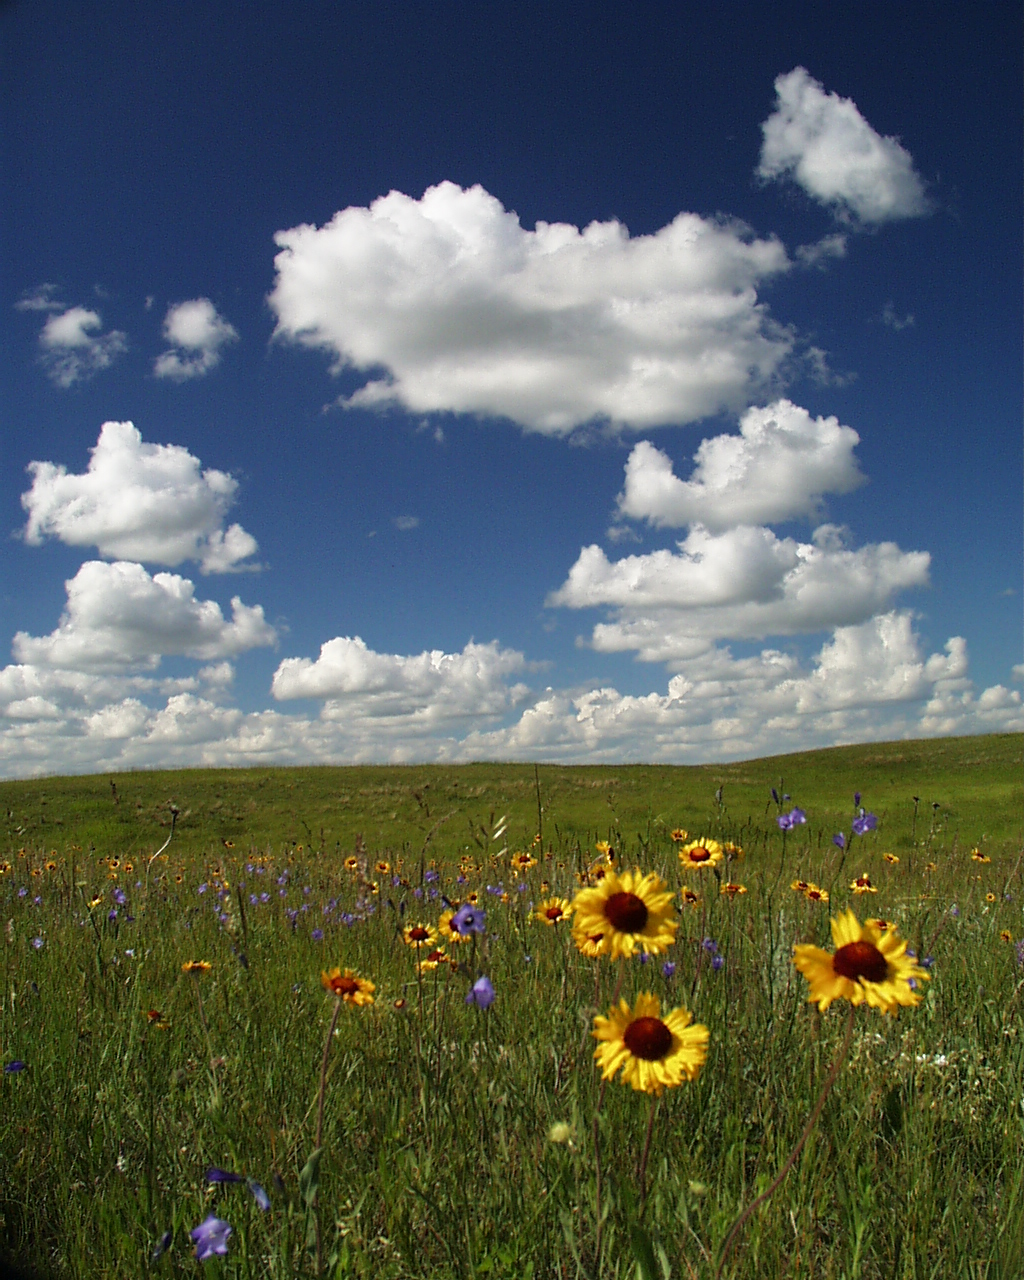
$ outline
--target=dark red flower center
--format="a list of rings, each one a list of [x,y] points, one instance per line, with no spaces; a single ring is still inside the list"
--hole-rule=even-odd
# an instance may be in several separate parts
[[[409,937],[412,941],[417,943],[425,941],[429,939],[430,933],[428,929],[421,925],[416,925],[409,928]]]
[[[561,906],[554,905],[547,908],[545,912],[546,919],[556,921],[561,918],[563,914],[563,910]]]
[[[884,955],[872,944],[863,939],[846,945],[838,949],[833,957],[833,967],[835,972],[851,980],[864,979],[871,982],[880,983],[886,979],[888,971],[888,964]]]
[[[605,905],[605,917],[616,930],[625,933],[638,933],[645,927],[648,917],[648,908],[640,897],[632,893],[618,892],[610,896]]]
[[[703,846],[698,846],[688,851],[688,857],[691,862],[700,863],[710,858],[710,850]]]
[[[657,1017],[641,1017],[632,1021],[625,1030],[623,1037],[624,1043],[634,1057],[649,1061],[657,1061],[663,1058],[671,1048],[672,1034],[666,1024]]]
[[[347,976],[340,976],[332,979],[331,986],[334,993],[338,996],[344,998],[356,994],[359,990],[358,982],[354,978]]]
[[[446,958],[442,949],[434,949],[426,958],[426,962],[431,962],[438,963]]]

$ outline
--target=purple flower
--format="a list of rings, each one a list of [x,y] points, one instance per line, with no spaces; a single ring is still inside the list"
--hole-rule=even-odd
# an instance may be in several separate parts
[[[858,791],[854,793],[853,801],[854,799],[854,806],[857,807],[860,805],[861,797],[861,793]]]
[[[206,1180],[211,1183],[225,1184],[243,1181],[242,1176],[215,1166],[211,1166],[206,1173]]]
[[[199,885],[196,892],[200,895],[204,894],[207,890],[208,886],[206,882],[204,882]]]
[[[109,912],[107,916],[108,920],[112,922],[116,920],[118,916],[118,912],[116,907],[112,907]]]
[[[32,946],[37,950],[42,948],[44,944],[44,939],[38,936],[32,939]]]
[[[431,883],[437,881],[439,874],[435,869],[427,869],[424,874],[424,882]]]
[[[662,967],[663,976],[667,979],[669,979],[673,977],[676,971],[676,962],[666,961]]]
[[[114,902],[118,905],[124,905],[127,900],[127,896],[121,888],[115,887],[113,890],[112,894]]]
[[[877,817],[872,813],[865,813],[863,808],[859,815],[852,821],[852,829],[854,834],[861,836],[877,827]]]
[[[268,892],[264,892],[260,894],[260,902],[265,903],[269,901],[270,896]]]
[[[1024,968],[1024,940],[1023,940],[1016,943],[1015,949],[1016,953],[1016,960],[1018,967]]]
[[[401,884],[401,877],[397,875],[394,875],[391,882],[393,887],[399,887]]]
[[[248,1186],[260,1209],[265,1212],[271,1208],[271,1202],[265,1190],[257,1183],[253,1179],[248,1179]]]
[[[156,1261],[165,1253],[170,1246],[172,1241],[172,1232],[169,1230],[162,1235],[155,1248],[152,1255],[152,1260]]]
[[[719,954],[715,954],[712,960],[712,967],[714,971],[718,971],[725,965],[724,957]]]
[[[806,823],[806,813],[799,808],[795,808],[787,814],[779,815],[777,819],[778,826],[784,831],[793,829],[800,824]]]
[[[195,1258],[199,1261],[204,1261],[214,1255],[227,1255],[227,1239],[233,1230],[228,1223],[211,1214],[201,1224],[191,1231],[190,1235],[196,1246]]]
[[[718,945],[716,941],[710,937],[703,940],[702,945],[704,951],[714,955],[718,950]]]
[[[283,898],[287,896],[287,889],[282,887],[279,891],[279,896]]]
[[[423,891],[421,887],[416,887],[413,891],[414,896],[418,899],[422,899],[423,895]]]
[[[313,941],[318,942],[324,938],[323,930],[319,928],[312,929],[311,937]]]
[[[259,904],[258,903],[259,900],[256,894],[251,894],[249,898],[250,904],[254,906]]]
[[[18,891],[18,897],[22,898],[26,896],[28,891],[25,887],[21,887]]]
[[[771,790],[772,799],[776,804],[780,804],[779,796],[774,786]]]
[[[456,877],[456,883],[460,884],[464,884],[467,882],[467,878],[461,873]]]
[[[464,935],[471,933],[483,933],[485,929],[485,913],[481,908],[470,903],[464,903],[456,912],[451,921],[451,927],[458,933]]]
[[[310,886],[304,886],[302,891],[304,896],[310,894],[311,890]]]
[[[527,891],[528,885],[524,882],[520,882],[517,886],[518,892],[522,893]]]
[[[843,832],[837,832],[832,838],[832,843],[841,849],[845,849],[846,845],[846,839]]]
[[[639,962],[641,965],[645,965],[649,962],[649,957],[648,953],[641,951],[639,954]]]
[[[355,923],[355,917],[353,914],[345,912],[340,917],[343,924],[350,928]]]
[[[277,880],[277,883],[279,886],[287,884],[288,878],[288,874],[286,870]]]
[[[6,1074],[13,1074],[18,1073],[26,1069],[26,1063],[21,1060],[16,1060],[4,1065],[3,1072]]]
[[[949,914],[954,918],[958,918],[960,913],[957,904],[954,903],[949,910]]]
[[[924,968],[929,970],[933,967],[935,962],[933,957],[931,955],[927,955],[922,959],[921,964]]]
[[[488,977],[482,976],[475,981],[466,999],[466,1004],[474,1004],[483,1009],[488,1008],[496,998],[494,989]]]

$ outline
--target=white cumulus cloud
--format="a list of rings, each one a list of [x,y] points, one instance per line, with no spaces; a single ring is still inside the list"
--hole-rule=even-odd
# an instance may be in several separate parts
[[[763,144],[757,173],[765,180],[790,176],[815,200],[833,209],[839,216],[870,224],[923,215],[929,211],[924,185],[914,168],[912,157],[894,137],[882,137],[866,121],[852,100],[830,93],[801,66],[775,80],[777,99],[774,111],[762,125]]]
[[[232,600],[232,618],[226,619],[216,601],[196,600],[192,581],[164,572],[152,576],[138,563],[87,561],[66,584],[67,604],[56,629],[47,636],[35,637],[19,630],[11,646],[16,663],[89,672],[156,669],[162,656],[181,655],[209,662],[233,656],[250,649],[274,644],[277,632],[264,619],[262,606],[245,606],[237,595]]]
[[[529,692],[522,682],[510,683],[510,678],[523,670],[526,662],[520,652],[503,648],[495,641],[483,645],[470,641],[459,654],[435,650],[407,656],[374,652],[358,637],[338,637],[322,644],[319,659],[289,658],[282,661],[273,677],[272,692],[275,699],[315,698],[329,700],[323,715],[347,719],[386,718],[414,719],[428,726],[463,717],[500,716]]]
[[[238,524],[222,527],[237,492],[237,481],[227,473],[213,469],[201,470],[201,462],[182,446],[147,444],[132,423],[104,422],[85,474],[68,473],[64,465],[35,461],[28,468],[34,482],[20,500],[29,517],[23,535],[29,544],[38,545],[48,536],[73,546],[95,546],[104,557],[145,561],[174,567],[186,560],[198,561],[203,573],[224,572],[251,567],[242,563],[258,550],[256,540]]]
[[[49,315],[39,336],[42,363],[52,381],[65,389],[89,379],[96,373],[110,366],[127,348],[127,336],[122,332],[114,329],[102,334],[102,319],[96,311],[80,306],[74,306]],[[47,301],[49,294],[42,293],[33,299],[40,304],[29,309],[53,311]]]
[[[548,598],[547,605],[580,608],[607,606],[613,610],[613,621],[595,625],[591,642],[600,652],[633,651],[644,661],[675,664],[705,650],[716,639],[751,639],[808,633],[857,624],[886,609],[898,591],[927,585],[930,556],[923,552],[904,552],[895,544],[886,542],[849,550],[843,543],[842,531],[831,525],[818,527],[810,544],[779,537],[765,527],[740,526],[716,535],[696,524],[673,551],[665,549],[610,561],[598,545],[583,547],[564,584]]]
[[[784,399],[763,408],[753,407],[740,418],[740,435],[724,434],[702,441],[694,457],[696,465],[688,481],[676,477],[669,456],[646,440],[634,446],[626,465],[624,490],[617,503],[620,516],[644,520],[657,527],[680,527],[698,522],[715,532],[741,524],[760,524],[819,514],[824,493],[847,493],[865,481],[852,452],[860,440],[854,429],[840,424],[834,416],[814,418],[804,409]]]
[[[220,315],[212,302],[206,298],[199,298],[170,306],[165,317],[163,329],[165,338],[171,347],[157,358],[154,364],[154,372],[157,377],[185,381],[205,375],[220,363],[222,347],[238,339],[238,333],[231,324]]]
[[[791,266],[777,239],[756,239],[745,226],[682,213],[655,234],[632,237],[619,221],[593,222],[585,228],[539,221],[532,232],[479,185],[466,190],[443,181],[417,200],[394,190],[366,207],[347,207],[323,227],[304,225],[277,233],[276,282],[268,300],[277,317],[276,335],[331,353],[336,374],[349,367],[372,374],[370,381],[342,402],[347,407],[398,405],[416,414],[443,411],[508,418],[531,430],[558,435],[592,421],[632,430],[693,421],[725,409],[740,409],[777,375],[793,344],[792,334],[772,321],[756,293],[759,284]]]

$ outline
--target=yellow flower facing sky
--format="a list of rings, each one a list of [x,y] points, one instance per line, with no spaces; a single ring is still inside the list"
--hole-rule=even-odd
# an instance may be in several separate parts
[[[594,1057],[601,1069],[603,1079],[610,1081],[621,1068],[621,1081],[636,1090],[660,1096],[663,1090],[697,1078],[706,1060],[709,1035],[708,1027],[698,1024],[692,1025],[692,1016],[685,1008],[677,1008],[661,1018],[659,998],[651,993],[638,994],[633,1010],[624,999],[604,1017],[596,1016],[592,1034],[599,1042]]]
[[[402,930],[403,942],[412,947],[432,947],[436,944],[438,937],[437,931],[433,926],[420,923],[410,923]]]
[[[810,985],[809,1002],[816,1003],[823,1013],[834,1000],[845,999],[854,1005],[866,1003],[888,1014],[896,1014],[900,1006],[915,1007],[922,998],[910,985],[911,980],[919,981],[928,979],[928,973],[906,954],[907,943],[900,939],[894,928],[880,931],[872,920],[862,926],[851,910],[833,917],[831,925],[836,951],[831,954],[813,945],[801,944],[794,947],[794,963]]]
[[[816,903],[825,904],[829,902],[829,892],[812,883],[808,883],[803,895],[810,901]]]
[[[328,971],[322,971],[321,978],[323,987],[345,1003],[358,1007],[374,1004],[375,983],[359,976],[354,969],[346,968],[343,973],[340,968],[336,967]]]
[[[663,952],[673,943],[679,922],[672,913],[672,894],[656,873],[642,874],[639,869],[620,875],[613,871],[598,885],[580,890],[571,905],[576,914],[574,931],[588,937],[601,934],[601,953],[615,959],[631,957],[637,950],[652,954]]]
[[[534,918],[552,927],[568,920],[572,913],[573,907],[565,898],[551,897],[540,903],[533,913]]]
[[[730,881],[722,885],[720,891],[721,895],[727,896],[731,900],[740,895],[747,893],[746,887],[740,883]]]
[[[209,972],[212,968],[211,962],[191,960],[182,964],[182,972],[189,974],[204,974]]]
[[[698,840],[682,845],[679,851],[679,859],[684,869],[704,869],[713,867],[720,863],[724,860],[724,852],[718,841],[705,837]]]
[[[866,873],[859,876],[851,883],[849,887],[855,894],[876,893],[877,889],[872,883],[869,876]]]

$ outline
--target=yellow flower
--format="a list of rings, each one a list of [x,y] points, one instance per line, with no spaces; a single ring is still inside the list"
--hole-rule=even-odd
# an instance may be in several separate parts
[[[680,899],[685,905],[695,906],[699,904],[701,900],[699,894],[687,886],[683,886],[679,892]]]
[[[584,880],[588,883],[598,883],[604,879],[609,873],[611,869],[608,863],[603,861],[596,861],[589,867],[585,877],[581,877],[581,884]]]
[[[681,844],[685,842],[688,838],[688,831],[680,827],[673,830],[670,837],[673,842]]]
[[[417,972],[421,974],[436,969],[440,964],[448,962],[449,958],[446,952],[441,948],[434,948],[417,963]]]
[[[886,862],[892,865],[898,864],[900,860],[898,856],[888,852],[883,855]]]
[[[884,918],[868,918],[865,922],[865,927],[874,927],[880,934],[895,929],[895,922]]]
[[[720,894],[727,896],[731,900],[737,896],[746,893],[747,889],[743,884],[734,882],[727,882],[721,886]]]
[[[999,937],[1002,942],[1011,943],[1013,939],[1011,932],[1005,929],[1000,931]]]
[[[602,934],[601,951],[613,959],[628,958],[637,950],[656,955],[672,945],[679,923],[672,914],[672,894],[655,872],[643,876],[639,869],[620,875],[613,871],[597,886],[580,890],[572,903],[579,932],[588,937]]]
[[[573,907],[565,898],[551,897],[540,903],[533,913],[534,918],[552,927],[568,919],[572,913]]]
[[[572,927],[572,937],[575,944],[580,953],[589,958],[597,958],[603,954],[604,932],[589,934],[582,930],[575,923]]]
[[[985,894],[985,899],[987,903],[991,904],[996,902],[997,898],[995,894],[991,892]]]
[[[684,845],[679,849],[679,858],[684,868],[695,869],[703,869],[713,867],[724,860],[724,855],[721,844],[710,838],[705,837]]]
[[[457,910],[457,906],[447,910],[440,916],[438,927],[440,933],[450,943],[467,943],[470,939],[469,934],[462,934],[451,927],[451,921]]]
[[[692,1015],[683,1008],[677,1008],[661,1018],[659,998],[651,993],[638,994],[633,1010],[624,999],[604,1017],[596,1017],[592,1035],[600,1042],[593,1056],[602,1070],[602,1078],[610,1081],[621,1068],[621,1080],[636,1090],[659,1096],[665,1087],[676,1087],[686,1080],[695,1081],[706,1060],[709,1031],[704,1025],[691,1025]]]
[[[801,879],[795,879],[791,884],[791,889],[796,892],[803,894],[805,894],[809,887],[809,883]]]
[[[420,923],[409,923],[403,930],[402,936],[406,944],[412,947],[432,947],[436,944],[438,936],[436,929],[432,926]]]
[[[970,856],[975,861],[982,864],[986,864],[991,862],[991,858],[981,853],[980,849],[976,847],[972,851]]]
[[[831,924],[836,951],[831,954],[813,945],[803,944],[794,947],[794,963],[810,984],[809,1002],[816,1003],[823,1013],[835,999],[846,999],[855,1005],[867,1003],[885,1013],[896,1014],[900,1005],[912,1007],[920,1002],[921,996],[911,988],[910,980],[928,980],[928,972],[906,955],[907,945],[892,928],[882,931],[870,920],[862,926],[851,910],[834,917]]]
[[[351,872],[358,870],[359,862],[355,856],[349,855],[351,856],[346,857],[343,864],[345,869]]]
[[[937,871],[937,863],[933,861],[930,861],[924,865],[924,871],[927,873],[931,873]]]
[[[373,1004],[375,984],[367,979],[359,977],[354,969],[346,968],[343,973],[336,967],[327,972],[322,970],[321,981],[324,988],[346,1003],[357,1007]]]
[[[818,903],[828,903],[829,899],[829,893],[825,890],[813,883],[809,883],[803,895],[810,901]]]
[[[723,847],[727,861],[743,859],[744,855],[743,847],[731,842],[724,842]]]
[[[383,875],[389,874],[391,869],[388,860],[380,860],[375,865],[375,869],[378,874]]]
[[[57,863],[49,859],[45,864],[45,869],[49,872],[55,871],[57,868]]]
[[[609,842],[604,840],[595,842],[595,850],[600,854],[610,863],[614,863],[615,859],[615,851]]]
[[[89,900],[89,907],[94,908],[100,905],[105,901],[102,895],[97,895]]]
[[[850,884],[850,888],[855,894],[872,893],[877,893],[877,888],[871,884],[870,877],[866,874],[861,874]]]
[[[213,968],[209,962],[196,960],[185,962],[182,966],[182,971],[189,974],[203,974],[207,973]]]
[[[528,853],[519,851],[512,856],[511,865],[513,872],[517,874],[527,871],[531,868],[536,865],[537,860]]]

